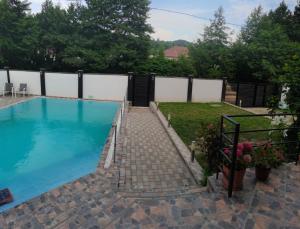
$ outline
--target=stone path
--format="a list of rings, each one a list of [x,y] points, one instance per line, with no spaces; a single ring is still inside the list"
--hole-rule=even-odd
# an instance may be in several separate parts
[[[187,167],[156,116],[151,112],[149,108],[130,108],[127,119],[126,130],[126,134],[124,142],[122,168],[123,173],[121,177],[120,184],[121,188],[125,188],[126,191],[139,191],[143,192],[164,191],[175,190],[196,184]]]

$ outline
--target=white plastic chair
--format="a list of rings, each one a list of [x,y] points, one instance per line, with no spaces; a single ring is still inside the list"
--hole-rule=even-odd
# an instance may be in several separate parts
[[[2,94],[4,97],[7,93],[11,93],[12,96],[15,96],[13,84],[11,83],[5,83],[4,89],[3,89]]]

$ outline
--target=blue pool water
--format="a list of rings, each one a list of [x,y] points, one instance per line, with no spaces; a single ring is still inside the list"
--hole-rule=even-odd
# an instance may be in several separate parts
[[[14,202],[0,207],[0,212],[12,207],[72,180],[88,174],[95,171],[98,164],[102,150],[108,136],[113,121],[120,104],[113,102],[106,102],[86,101],[66,99],[38,98],[6,108],[0,109],[0,189],[9,188],[13,194],[14,198]]]

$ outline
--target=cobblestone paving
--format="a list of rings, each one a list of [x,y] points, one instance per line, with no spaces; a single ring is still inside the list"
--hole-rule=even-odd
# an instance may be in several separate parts
[[[135,193],[117,189],[119,164],[115,164],[108,170],[103,170],[104,160],[101,161],[96,172],[46,193],[12,209],[0,214],[0,229],[15,228],[56,228],[63,229],[80,228],[85,229],[108,228],[204,228],[234,228],[238,229],[265,228],[300,229],[300,166],[286,165],[277,170],[273,170],[268,183],[255,183],[253,171],[249,170],[245,179],[244,192],[234,193],[233,198],[228,199],[226,193],[221,187],[220,180],[216,181],[212,179],[215,192],[211,194],[202,188],[196,188],[192,181],[185,192],[175,192],[165,191],[165,196],[153,193],[147,197],[143,195],[136,197]],[[142,115],[144,119],[148,115],[134,109],[128,117],[128,123],[124,122],[121,133],[117,146],[117,161],[126,165],[127,161],[124,154],[124,150],[132,140],[123,136],[133,128],[131,137],[139,138],[130,117]],[[161,133],[157,126],[150,123],[139,127],[140,132],[144,128],[149,128],[156,133]],[[161,180],[179,189],[180,181],[173,183],[167,180]],[[177,171],[173,170],[174,174],[170,178],[172,180]],[[140,193],[145,193],[145,191],[136,191]],[[156,161],[153,157],[151,160]]]
[[[270,228],[295,229],[300,228],[300,202],[299,198],[300,184],[300,166],[289,165],[273,171],[269,180],[267,183],[255,183],[253,170],[248,172],[245,182],[245,191],[234,194],[233,198],[228,199],[227,194],[221,187],[220,180],[217,182],[218,192],[214,193],[203,192],[186,195],[147,199],[142,199],[136,200],[130,208],[130,214],[120,218],[108,228],[212,228],[219,229],[224,228],[249,229],[254,228],[261,229]]]
[[[148,192],[155,191],[162,191],[170,189],[177,189],[196,184],[187,167],[156,116],[151,112],[149,108],[131,108],[127,120],[125,141],[123,150],[124,158],[122,165],[124,172],[121,178],[120,185],[127,190]]]

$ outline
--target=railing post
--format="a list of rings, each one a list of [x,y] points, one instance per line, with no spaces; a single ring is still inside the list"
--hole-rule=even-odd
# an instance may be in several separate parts
[[[117,124],[114,124],[114,164],[116,161],[116,146],[117,142],[116,144],[117,138]]]
[[[11,82],[10,79],[10,75],[9,66],[8,68],[7,66],[3,68],[6,70],[7,76],[7,82],[10,83]]]
[[[223,103],[225,101],[227,86],[227,77],[223,77],[222,91],[222,95],[221,100]]]
[[[234,141],[233,148],[232,158],[231,165],[230,177],[228,191],[228,196],[229,198],[232,197],[233,187],[235,175],[236,168],[237,154],[237,148],[239,140],[240,124],[236,124],[235,129]]]
[[[224,117],[222,114],[221,118],[220,127],[220,147],[222,151],[223,149],[223,139],[224,123]],[[220,159],[220,152],[218,152],[217,155],[217,163],[219,163]],[[219,170],[218,168],[216,175],[216,179],[218,179],[219,175]]]

